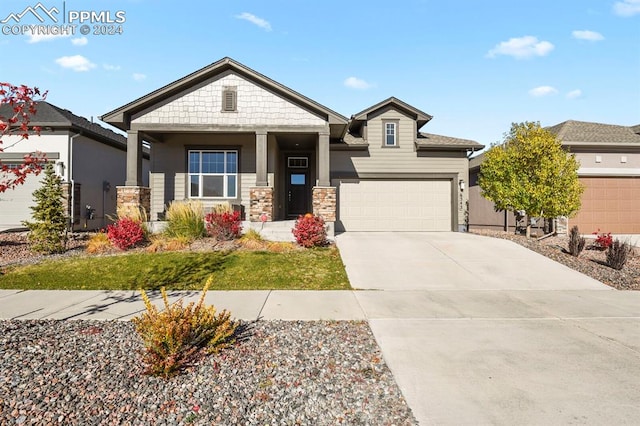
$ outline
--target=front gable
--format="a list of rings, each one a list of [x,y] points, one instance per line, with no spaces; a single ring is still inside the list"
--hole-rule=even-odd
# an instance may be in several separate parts
[[[276,125],[299,126],[313,126],[324,125],[327,120],[318,113],[310,111],[252,81],[238,73],[229,70],[187,89],[133,115],[131,121],[136,124],[182,124],[186,125],[213,124],[228,126],[251,125],[260,126]],[[226,90],[235,94],[235,100],[234,111],[226,111],[223,107],[223,93]]]

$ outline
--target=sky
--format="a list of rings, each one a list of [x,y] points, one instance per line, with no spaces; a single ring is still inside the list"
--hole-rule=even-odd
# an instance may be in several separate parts
[[[421,131],[472,140],[488,145],[501,141],[513,122],[539,121],[544,127],[573,120],[625,125],[640,125],[640,0],[402,0],[336,1],[284,0],[183,2],[154,0],[39,0],[15,1],[0,3],[0,45],[5,56],[0,64],[0,81],[48,90],[48,101],[87,118],[97,117],[227,56],[348,117],[393,95],[434,117]],[[48,32],[68,32],[57,37],[34,34],[28,25],[41,24]]]

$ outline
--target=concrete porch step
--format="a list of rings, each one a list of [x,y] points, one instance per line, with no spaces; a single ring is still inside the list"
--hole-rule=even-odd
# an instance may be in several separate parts
[[[287,221],[261,222],[251,222],[247,221],[243,222],[243,230],[253,229],[259,232],[263,238],[272,241],[288,241],[292,242],[295,241],[292,232],[291,232],[295,224],[295,220],[285,220]]]

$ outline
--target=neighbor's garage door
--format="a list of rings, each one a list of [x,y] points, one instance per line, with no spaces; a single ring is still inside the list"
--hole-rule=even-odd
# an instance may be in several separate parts
[[[345,231],[452,231],[452,217],[451,180],[340,180],[338,184],[338,218]]]
[[[25,227],[20,222],[27,220],[32,220],[32,210],[29,208],[34,205],[32,192],[39,187],[44,176],[44,172],[37,176],[29,174],[24,183],[13,189],[10,189],[0,194],[0,231],[8,229]]]
[[[636,177],[583,177],[579,180],[586,186],[582,198],[581,209],[575,218],[570,219],[571,225],[577,225],[582,233],[587,234],[597,231],[627,234],[640,234],[640,178]]]

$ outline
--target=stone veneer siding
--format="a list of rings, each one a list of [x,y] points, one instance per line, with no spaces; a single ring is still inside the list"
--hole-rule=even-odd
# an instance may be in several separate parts
[[[151,194],[151,189],[147,187],[133,186],[116,186],[117,194],[117,209],[140,208],[144,209],[147,218],[150,218]]]
[[[259,187],[251,187],[249,191],[250,195],[250,199],[249,220],[252,222],[260,222],[263,214],[267,216],[267,221],[273,221],[273,215],[274,211],[273,206],[273,187],[263,186]]]
[[[336,187],[313,187],[313,211],[314,215],[322,217],[327,222],[336,222]]]

